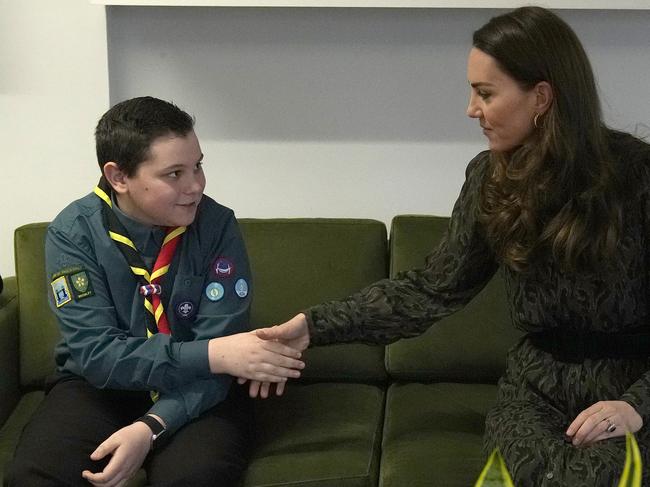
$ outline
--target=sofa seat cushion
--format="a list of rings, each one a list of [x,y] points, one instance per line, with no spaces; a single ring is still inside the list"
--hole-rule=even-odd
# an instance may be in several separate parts
[[[273,397],[257,402],[257,446],[243,483],[247,487],[267,487],[284,485],[318,487],[375,486],[377,482],[384,407],[384,391],[376,386],[361,384],[340,383],[296,384],[291,383],[282,398]]]
[[[380,478],[380,487],[426,486],[465,487],[474,484],[485,462],[482,450],[482,440],[486,412],[496,401],[496,386],[488,384],[435,383],[431,384],[412,383],[408,384],[394,384],[389,389],[387,395]]]

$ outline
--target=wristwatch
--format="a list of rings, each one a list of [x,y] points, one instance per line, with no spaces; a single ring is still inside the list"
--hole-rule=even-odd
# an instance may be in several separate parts
[[[157,419],[150,415],[145,415],[135,420],[135,422],[142,422],[146,424],[152,431],[151,442],[151,450],[155,449],[158,444],[159,444],[158,439],[167,431],[164,425],[160,423]]]

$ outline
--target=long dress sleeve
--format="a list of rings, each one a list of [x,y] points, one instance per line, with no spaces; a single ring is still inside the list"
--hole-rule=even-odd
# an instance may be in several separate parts
[[[469,164],[466,171],[466,180],[454,207],[447,232],[439,245],[427,258],[424,268],[401,273],[394,279],[386,279],[373,284],[346,299],[326,303],[313,307],[306,312],[312,344],[319,345],[336,342],[359,342],[387,344],[402,338],[417,336],[438,320],[461,309],[485,286],[497,270],[498,265],[478,220],[478,202],[480,189],[488,167],[488,153],[484,152],[475,157]]]

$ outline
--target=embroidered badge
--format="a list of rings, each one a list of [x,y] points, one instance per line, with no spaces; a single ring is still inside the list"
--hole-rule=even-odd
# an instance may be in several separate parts
[[[190,301],[183,301],[176,306],[176,313],[181,319],[186,319],[192,316],[195,308],[194,304]]]
[[[66,277],[67,276],[60,276],[52,281],[51,284],[55,301],[57,308],[59,308],[72,300],[72,298]]]
[[[236,293],[240,298],[244,298],[248,295],[249,289],[248,284],[246,280],[242,278],[241,278],[236,281],[234,288]]]
[[[85,298],[94,295],[88,274],[84,271],[80,271],[70,276],[70,281],[74,290],[75,298],[77,300]]]
[[[224,289],[223,285],[217,282],[211,282],[206,286],[205,293],[207,298],[211,301],[215,301],[215,302],[220,300],[224,297],[225,293],[225,289]]]
[[[221,278],[230,277],[235,271],[235,267],[232,261],[224,257],[218,257],[214,262],[212,267],[215,275],[217,278]]]

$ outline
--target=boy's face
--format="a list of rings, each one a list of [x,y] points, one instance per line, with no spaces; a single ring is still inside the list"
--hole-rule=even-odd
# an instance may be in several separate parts
[[[202,167],[203,156],[196,134],[192,131],[185,136],[171,134],[154,139],[150,147],[150,157],[139,165],[135,174],[130,177],[124,176],[124,190],[117,194],[118,204],[121,210],[141,223],[162,226],[186,226],[192,223],[195,217],[198,205],[202,197],[206,182]]]

